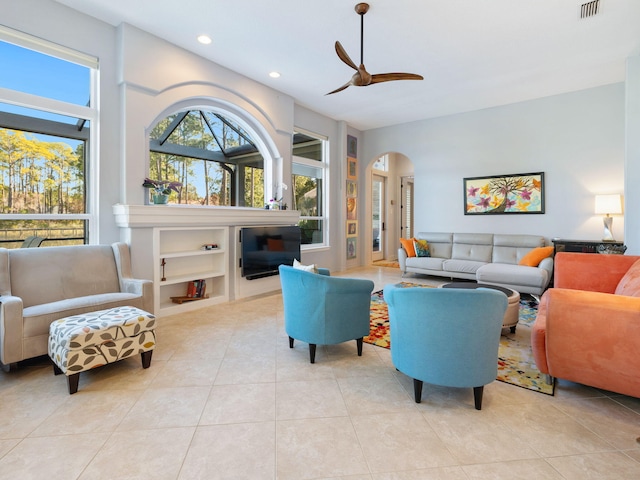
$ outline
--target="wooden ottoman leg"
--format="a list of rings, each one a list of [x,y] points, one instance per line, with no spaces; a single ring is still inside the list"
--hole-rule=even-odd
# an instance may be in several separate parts
[[[69,394],[73,394],[77,392],[78,388],[79,380],[80,373],[77,373],[67,376]]]
[[[141,353],[142,365],[144,369],[149,368],[151,361],[153,349],[148,351],[144,352]]]

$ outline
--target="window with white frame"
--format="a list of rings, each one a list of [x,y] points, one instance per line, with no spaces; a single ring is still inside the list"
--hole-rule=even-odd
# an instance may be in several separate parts
[[[293,203],[292,208],[300,212],[300,225],[303,245],[322,245],[327,243],[327,228],[328,220],[326,212],[328,212],[327,197],[326,193],[328,173],[328,162],[326,156],[328,140],[307,132],[295,131],[293,142],[292,179],[291,178]]]
[[[98,62],[95,58],[0,25],[0,57],[4,61],[0,73],[0,174],[3,178],[0,193],[0,245],[9,248],[19,247],[27,237],[44,237],[46,245],[87,243],[97,229],[95,214],[95,193],[88,175],[90,163],[95,164],[97,148],[97,133],[91,130],[98,117],[96,101]]]

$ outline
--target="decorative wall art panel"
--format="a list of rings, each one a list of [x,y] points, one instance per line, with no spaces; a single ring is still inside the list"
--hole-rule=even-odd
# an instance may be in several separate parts
[[[543,214],[545,210],[544,201],[544,172],[517,174],[463,178],[464,198],[464,215],[505,214]]]

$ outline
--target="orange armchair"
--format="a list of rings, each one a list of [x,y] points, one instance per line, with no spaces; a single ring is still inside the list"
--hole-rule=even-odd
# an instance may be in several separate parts
[[[555,274],[554,287],[549,289],[543,294],[531,335],[532,348],[535,361],[541,372],[550,376],[640,398],[640,356],[638,352],[640,341],[640,256],[632,256],[559,252],[555,257]]]

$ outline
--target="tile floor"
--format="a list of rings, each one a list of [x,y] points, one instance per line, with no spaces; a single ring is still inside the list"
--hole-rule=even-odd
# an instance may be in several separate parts
[[[251,479],[303,480],[308,479],[389,480],[448,479],[640,479],[640,399],[616,395],[561,381],[553,398],[496,381],[486,387],[482,412],[473,408],[472,390],[425,386],[422,404],[414,404],[411,380],[393,369],[388,350],[366,344],[362,357],[357,357],[355,342],[318,348],[316,365],[309,364],[307,345],[298,341],[291,351],[282,324],[281,295],[274,295],[230,303],[160,320],[151,368],[143,371],[138,357],[84,373],[77,394],[69,396],[64,377],[55,377],[44,359],[20,367],[17,372],[0,373],[0,479]],[[373,279],[378,289],[401,280],[397,270],[388,268],[365,268],[349,271],[346,275]]]

